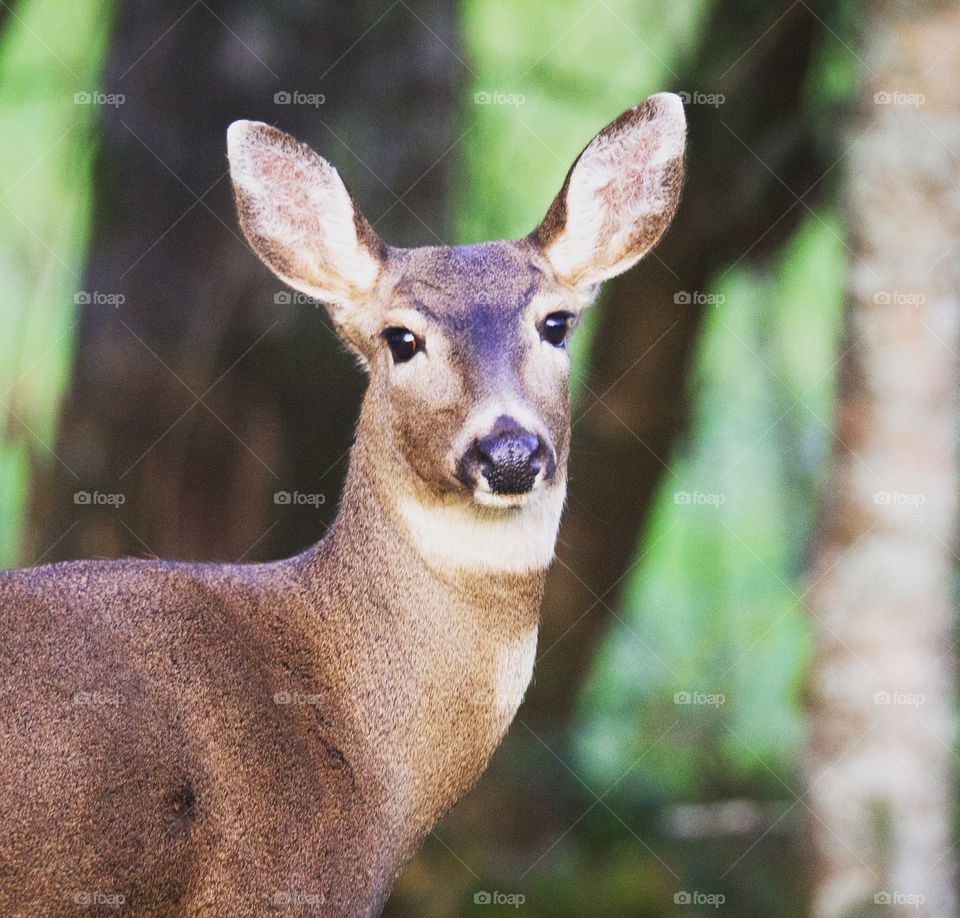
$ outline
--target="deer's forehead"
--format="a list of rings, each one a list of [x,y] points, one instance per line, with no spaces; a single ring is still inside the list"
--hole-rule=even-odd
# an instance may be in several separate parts
[[[469,246],[427,248],[408,251],[395,291],[396,298],[453,331],[463,333],[482,332],[488,335],[507,330],[514,325],[531,301],[545,286],[545,277],[539,266],[515,243],[486,243]]]

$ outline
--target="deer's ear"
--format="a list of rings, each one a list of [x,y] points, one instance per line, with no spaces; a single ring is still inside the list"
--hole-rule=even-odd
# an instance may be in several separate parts
[[[677,94],[661,93],[628,110],[601,131],[582,152],[568,172],[564,185],[532,238],[541,248],[561,282],[583,291],[628,269],[658,242],[673,218],[682,185],[686,124],[683,105]]]
[[[373,287],[383,266],[385,246],[356,207],[336,169],[309,147],[281,131],[261,122],[236,121],[227,129],[228,154],[240,225],[256,254],[287,284],[329,305],[334,322],[349,341],[357,344],[356,309]]]

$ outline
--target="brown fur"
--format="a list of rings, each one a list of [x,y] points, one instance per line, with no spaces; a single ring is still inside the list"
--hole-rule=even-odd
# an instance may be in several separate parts
[[[59,916],[112,906],[129,915],[252,916],[285,912],[367,917],[379,912],[398,873],[432,826],[476,782],[509,725],[526,684],[547,561],[488,570],[437,560],[404,515],[405,504],[495,530],[531,510],[478,508],[456,460],[478,431],[470,427],[478,406],[520,403],[556,456],[556,469],[544,474],[544,493],[562,496],[569,437],[566,355],[540,339],[539,323],[548,312],[582,310],[585,293],[557,280],[558,270],[536,233],[519,242],[400,250],[384,247],[357,211],[331,168],[309,149],[266,126],[251,126],[232,150],[240,222],[255,249],[274,270],[300,289],[329,292],[335,322],[371,372],[339,515],[324,540],[295,558],[261,565],[212,565],[133,560],[76,562],[0,573],[4,697],[0,717],[0,915]],[[408,364],[395,367],[379,333],[393,322],[416,325],[424,350]],[[651,213],[649,226],[624,235],[629,246],[662,232],[662,213]],[[611,253],[609,237],[593,241],[602,257],[631,258],[632,250]],[[578,229],[559,225],[542,231],[542,239]],[[552,549],[553,531],[530,534]],[[330,216],[303,202],[329,203]],[[677,159],[663,181],[676,181]]]
[[[262,915],[277,911],[287,895],[324,899],[323,915],[374,914],[383,903],[398,871],[425,833],[480,775],[509,722],[490,711],[497,643],[521,632],[537,619],[543,575],[442,578],[396,559],[417,554],[403,533],[387,519],[354,465],[339,517],[327,539],[299,557],[274,564],[235,566],[179,564],[136,560],[69,563],[7,573],[0,582],[0,603],[7,612],[0,793],[5,825],[0,836],[0,912],[5,915],[58,916],[74,912],[77,893],[122,894],[126,915]]]

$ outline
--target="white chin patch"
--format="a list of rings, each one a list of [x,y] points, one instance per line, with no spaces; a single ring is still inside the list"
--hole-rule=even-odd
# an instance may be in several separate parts
[[[489,491],[477,489],[473,494],[474,502],[483,507],[504,509],[521,507],[530,502],[536,500],[539,495],[535,492],[514,495],[506,494],[499,494]]]
[[[529,492],[517,494],[502,494],[493,492],[484,480],[476,487],[473,493],[473,498],[476,504],[482,507],[498,509],[520,508],[531,505],[541,499],[544,495],[545,490],[542,479],[538,478],[534,486]]]
[[[454,504],[427,504],[412,498],[401,499],[398,504],[399,513],[414,543],[426,561],[433,567],[448,570],[519,573],[545,569],[552,561],[567,485],[561,480],[546,488],[538,488],[525,495],[500,495],[487,491],[475,490],[472,503]]]

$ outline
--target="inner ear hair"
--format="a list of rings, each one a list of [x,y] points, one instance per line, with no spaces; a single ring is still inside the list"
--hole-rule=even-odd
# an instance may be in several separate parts
[[[543,251],[560,281],[584,291],[630,267],[658,242],[673,218],[679,200],[682,183],[686,124],[682,101],[674,94],[660,93],[623,113],[588,144],[569,170],[559,194],[552,203],[543,221],[529,238]]]
[[[352,346],[359,349],[365,337],[365,317],[369,299],[386,262],[388,250],[358,208],[335,168],[308,146],[272,126],[260,122],[235,121],[228,130],[228,154],[240,225],[253,250],[276,275],[289,285],[326,304],[336,327]]]

